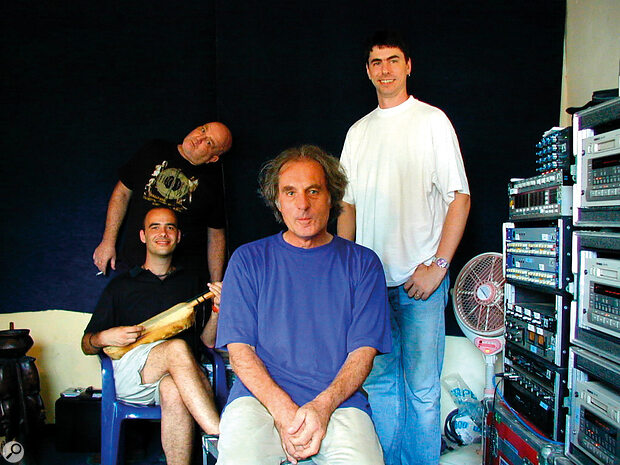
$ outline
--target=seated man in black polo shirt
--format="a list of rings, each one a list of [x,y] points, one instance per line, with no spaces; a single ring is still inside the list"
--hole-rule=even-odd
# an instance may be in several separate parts
[[[121,359],[113,361],[117,396],[124,401],[146,405],[161,405],[162,414],[161,427],[162,445],[168,464],[190,464],[194,419],[207,434],[219,434],[219,417],[213,399],[211,386],[198,365],[190,348],[192,344],[187,331],[173,339],[140,345],[126,353]],[[86,355],[96,354],[105,346],[126,346],[136,341],[144,329],[139,323],[182,301],[186,301],[200,292],[198,277],[172,265],[173,252],[181,238],[175,213],[167,208],[154,208],[146,214],[140,238],[146,245],[146,259],[144,264],[118,276],[109,283],[102,295],[82,338],[82,350]],[[200,336],[205,345],[212,346],[215,340],[217,314],[213,313]],[[219,296],[219,282],[208,286]]]

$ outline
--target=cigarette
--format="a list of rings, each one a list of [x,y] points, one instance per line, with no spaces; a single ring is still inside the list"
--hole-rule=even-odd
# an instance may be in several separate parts
[[[97,274],[96,272],[96,276],[99,276],[105,274],[101,271],[100,270]]]

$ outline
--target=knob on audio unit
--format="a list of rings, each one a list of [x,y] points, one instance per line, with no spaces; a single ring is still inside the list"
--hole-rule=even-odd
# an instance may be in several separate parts
[[[545,173],[557,169],[561,169],[566,172],[570,172],[570,166],[574,163],[572,151],[572,127],[566,128],[554,128],[547,131],[536,145],[536,162],[537,166],[536,171],[540,173]]]

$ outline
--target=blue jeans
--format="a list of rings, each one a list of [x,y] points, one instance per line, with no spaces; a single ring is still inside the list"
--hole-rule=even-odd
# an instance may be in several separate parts
[[[393,345],[392,352],[375,357],[372,371],[364,384],[372,410],[372,416],[383,450],[386,465],[435,465],[439,463],[441,438],[440,415],[440,377],[443,361],[445,338],[445,321],[444,312],[448,297],[449,279],[448,274],[433,294],[426,301],[409,298],[402,285],[387,289],[391,311],[392,339]]]

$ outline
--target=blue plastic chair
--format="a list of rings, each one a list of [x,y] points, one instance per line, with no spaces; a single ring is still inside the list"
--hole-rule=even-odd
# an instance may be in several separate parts
[[[142,406],[128,403],[118,400],[116,394],[112,361],[106,354],[100,351],[99,355],[101,363],[102,379],[101,430],[101,465],[116,465],[123,462],[124,438],[122,434],[122,422],[128,419],[161,420],[161,408],[157,406]],[[214,395],[219,409],[225,405],[228,394],[224,362],[220,354],[207,347],[206,351],[214,366]]]
[[[211,363],[213,376],[212,381],[212,385],[214,393],[214,398],[218,411],[221,413],[227,401],[229,393],[229,388],[227,382],[226,365],[220,353],[214,349],[202,346],[204,356],[208,360],[202,360]],[[212,465],[216,463],[218,455],[217,450],[217,437],[207,435],[203,432],[201,441],[203,453],[203,465]]]
[[[161,420],[161,408],[157,406],[142,406],[126,403],[117,399],[112,362],[110,358],[101,351],[99,355],[101,363],[102,379],[101,429],[101,465],[116,465],[123,462],[124,438],[122,434],[122,422],[127,419],[138,419]]]
[[[227,382],[227,378],[225,362],[219,352],[212,348],[202,347],[205,357],[210,361],[213,368],[213,388],[216,406],[220,414],[227,402],[229,392],[229,388]]]

